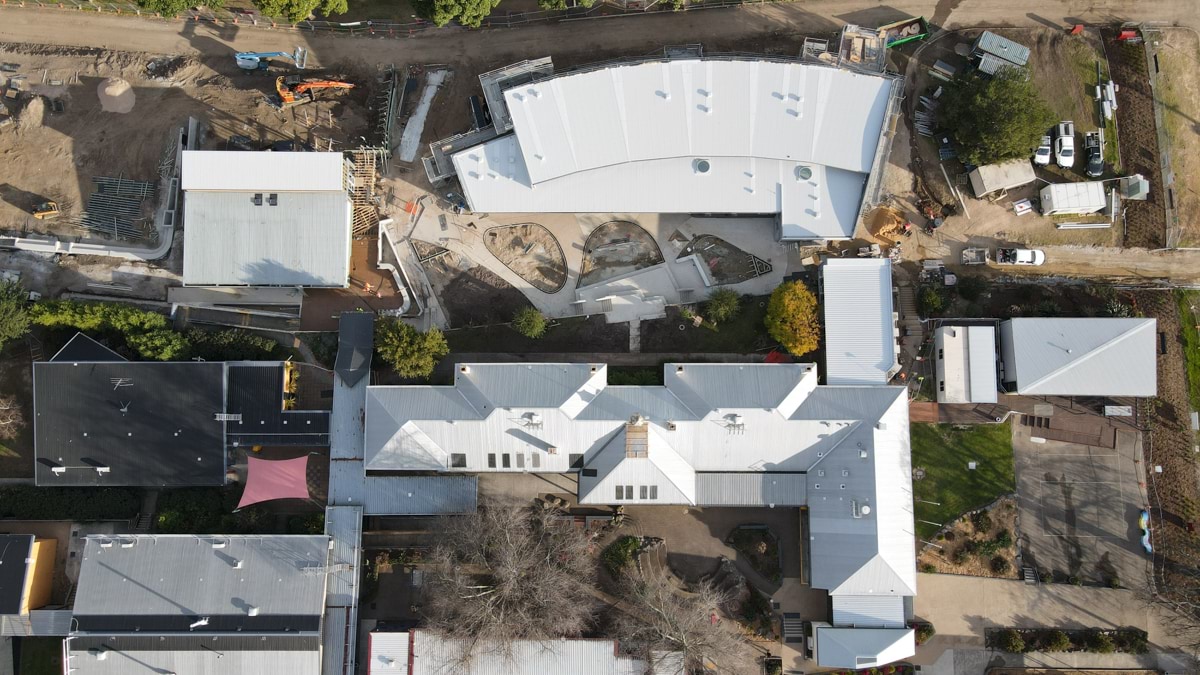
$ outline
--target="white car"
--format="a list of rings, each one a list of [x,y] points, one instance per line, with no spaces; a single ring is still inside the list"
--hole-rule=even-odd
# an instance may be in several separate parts
[[[1033,161],[1036,165],[1045,166],[1051,162],[1052,153],[1051,136],[1043,136],[1039,145],[1034,154]]]
[[[996,263],[1004,265],[1024,265],[1039,266],[1045,263],[1045,251],[1034,249],[1004,248],[997,249]]]
[[[1075,162],[1075,130],[1073,122],[1069,121],[1063,121],[1058,124],[1056,130],[1055,148],[1056,162],[1059,167],[1066,168],[1072,168]]]

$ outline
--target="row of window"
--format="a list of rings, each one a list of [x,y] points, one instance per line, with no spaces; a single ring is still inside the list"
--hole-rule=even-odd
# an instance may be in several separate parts
[[[642,485],[638,487],[638,499],[645,500],[656,500],[658,497],[657,485]],[[634,500],[634,486],[630,485],[617,485],[615,488],[615,496],[616,500]]]
[[[526,468],[526,455],[522,453],[488,453],[487,458],[487,468],[493,469],[498,468],[514,468],[513,462],[515,457],[515,468],[522,469]],[[450,468],[467,468],[466,453],[451,453]],[[529,455],[530,469],[541,469],[541,454],[534,452]],[[570,468],[581,468],[583,455],[572,452],[569,456]],[[498,457],[501,464],[497,465]]]

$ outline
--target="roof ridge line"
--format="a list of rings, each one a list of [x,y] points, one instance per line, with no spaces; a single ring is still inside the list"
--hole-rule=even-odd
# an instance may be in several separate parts
[[[1041,377],[1027,385],[1022,385],[1022,389],[1029,389],[1040,385],[1060,374],[1064,371],[1078,364],[1087,357],[1105,351],[1124,340],[1145,326],[1150,325],[1149,323],[1140,323],[1110,339],[1093,349],[1088,350],[1077,357]]]

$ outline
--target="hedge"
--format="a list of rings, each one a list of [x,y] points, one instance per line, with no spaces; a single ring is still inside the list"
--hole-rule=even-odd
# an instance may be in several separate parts
[[[141,503],[141,491],[133,488],[103,487],[39,487],[24,485],[0,488],[0,518],[27,520],[64,520],[75,521],[126,520],[137,516]]]
[[[1148,652],[1147,633],[1137,628],[1122,628],[1114,630],[1087,629],[1082,630],[1034,629],[1019,629],[1007,628],[988,632],[987,646],[1009,652],[1044,652],[1083,651],[1097,653],[1111,653],[1116,652],[1136,654],[1144,654]]]

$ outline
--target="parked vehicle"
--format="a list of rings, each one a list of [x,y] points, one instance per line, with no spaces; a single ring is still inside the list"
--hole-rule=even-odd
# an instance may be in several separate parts
[[[967,248],[962,251],[961,262],[964,265],[978,265],[985,264],[988,260],[989,256],[988,249],[984,248]]]
[[[1041,141],[1034,154],[1033,161],[1036,165],[1045,166],[1050,163],[1052,155],[1052,143],[1050,135],[1042,136]]]
[[[1013,248],[999,248],[997,251],[996,263],[1004,265],[1029,265],[1036,266],[1044,264],[1045,260],[1045,254],[1042,250]]]
[[[1103,150],[1099,132],[1089,132],[1085,134],[1085,140],[1084,144],[1086,160],[1086,175],[1093,178],[1101,177],[1104,172]]]
[[[1075,162],[1075,130],[1073,121],[1061,121],[1056,128],[1055,151],[1057,165],[1063,168],[1072,168]]]

